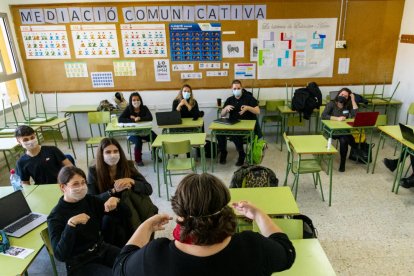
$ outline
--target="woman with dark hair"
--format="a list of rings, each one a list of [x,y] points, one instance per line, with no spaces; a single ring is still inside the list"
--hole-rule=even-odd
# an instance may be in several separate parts
[[[358,110],[358,106],[355,100],[355,97],[351,90],[347,88],[342,88],[338,93],[334,100],[330,101],[326,106],[321,116],[323,120],[330,120],[343,121],[349,118],[354,118]],[[337,135],[332,137],[335,139],[339,139],[340,145],[340,157],[341,159],[339,169],[340,172],[344,172],[345,170],[346,159],[348,151],[348,146],[357,149],[357,146],[354,139],[353,135]]]
[[[104,242],[101,235],[101,230],[102,220],[105,213],[114,213],[118,206],[120,200],[115,197],[110,197],[105,201],[97,197],[87,194],[86,176],[82,170],[73,166],[62,167],[58,175],[58,182],[63,195],[48,217],[47,221],[50,239],[55,257],[59,260],[66,263],[68,275],[112,275],[112,266],[116,257],[121,252],[119,248]]]
[[[133,92],[129,98],[129,103],[127,107],[120,116],[118,120],[121,123],[135,123],[139,122],[152,121],[153,119],[152,115],[148,107],[144,105],[141,97],[138,92]],[[151,135],[142,136],[137,135],[128,137],[128,140],[135,144],[134,151],[135,162],[136,162],[138,166],[144,166],[142,159],[142,141],[150,141],[150,136],[153,142],[157,136],[152,130]]]
[[[192,89],[190,85],[186,84],[184,85],[183,85],[177,96],[174,100],[172,106],[172,111],[176,111],[180,112],[182,118],[196,118],[200,117],[200,113],[199,109],[198,104],[193,95]]]
[[[152,187],[144,177],[144,176],[137,171],[132,161],[127,160],[122,148],[116,139],[112,138],[104,138],[100,143],[96,155],[96,164],[89,167],[88,176],[88,193],[94,195],[98,195],[101,199],[105,200],[112,196],[119,198],[125,197],[124,191],[129,190],[151,202],[149,197],[152,193]],[[105,241],[118,246],[123,246],[133,231],[128,218],[124,216],[117,217],[113,216],[108,216],[104,218],[104,229],[103,233]],[[140,208],[146,206],[139,206],[132,209]],[[134,210],[130,210],[133,214]]]
[[[233,207],[242,214],[256,222],[262,234],[249,231],[236,234],[236,216],[229,204],[230,194],[224,183],[215,176],[206,174],[191,174],[184,177],[178,186],[176,192],[171,201],[173,211],[177,216],[177,225],[173,233],[174,241],[164,238],[159,238],[149,242],[152,233],[163,228],[171,218],[167,215],[156,215],[146,221],[138,228],[122,250],[114,266],[114,275],[224,275],[267,275],[290,268],[295,259],[295,250],[288,238],[272,221],[266,214],[248,202],[233,203]]]

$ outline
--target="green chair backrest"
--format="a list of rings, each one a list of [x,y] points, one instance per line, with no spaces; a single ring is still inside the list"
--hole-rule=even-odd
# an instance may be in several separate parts
[[[326,106],[320,106],[319,111],[319,117],[322,117],[323,111],[325,110]]]
[[[162,144],[164,153],[173,155],[184,154],[191,152],[191,147],[190,140],[183,140],[185,141],[172,142],[168,142],[164,141]]]
[[[377,120],[375,125],[378,126],[382,126],[387,125],[387,114],[380,114],[379,116],[378,114]]]
[[[414,115],[414,103],[411,103],[407,111],[406,124],[408,123],[408,119],[409,115]]]
[[[110,112],[108,111],[98,111],[94,112],[88,112],[88,120],[89,124],[106,124],[110,122]]]
[[[273,218],[272,221],[282,229],[285,234],[290,238],[288,239],[303,239],[303,221],[301,220],[295,219]],[[254,221],[253,224],[253,231],[258,232],[260,232],[258,227],[256,223]]]
[[[298,116],[289,116],[287,122],[287,126],[290,127],[298,126],[302,127],[305,125],[305,121],[302,117],[302,121],[301,118]]]
[[[53,256],[54,255],[50,240],[49,234],[48,232],[48,228],[46,228],[40,232],[40,235],[44,243],[49,254]]]
[[[285,104],[285,100],[266,100],[266,104],[265,108],[266,112],[274,112],[278,111],[278,107],[280,106],[284,106]]]

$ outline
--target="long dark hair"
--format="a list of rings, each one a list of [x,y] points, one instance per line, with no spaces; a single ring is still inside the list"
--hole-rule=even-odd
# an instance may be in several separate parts
[[[78,175],[82,177],[86,180],[86,176],[84,172],[80,168],[73,166],[64,166],[59,172],[57,179],[59,184],[62,184],[67,185],[68,182],[76,175]]]
[[[142,108],[143,104],[144,106],[142,98],[138,92],[134,92],[130,95],[129,99],[129,103],[128,107],[131,113],[135,113],[134,108],[132,104],[132,99],[134,96],[138,96],[141,103],[141,106],[140,104],[139,109],[142,110]]]
[[[117,164],[116,174],[121,176],[123,178],[127,178],[132,176],[131,172],[128,165],[128,161],[122,148],[117,140],[113,138],[103,138],[97,150],[96,164],[97,182],[98,188],[100,193],[101,193],[113,188],[114,183],[110,176],[109,170],[109,166],[104,161],[103,153],[105,148],[110,145],[116,146],[119,151],[120,156],[120,160]]]
[[[348,96],[347,100],[343,105],[345,109],[349,109],[352,108],[352,101],[350,95],[351,93],[352,95],[352,91],[348,88],[344,87],[345,88],[340,89],[334,100],[336,104],[337,103],[339,102],[338,100],[339,94],[343,91],[347,92],[349,96]]]

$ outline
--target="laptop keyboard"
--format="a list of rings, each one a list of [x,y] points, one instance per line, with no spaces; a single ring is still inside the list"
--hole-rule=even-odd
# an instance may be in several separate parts
[[[5,231],[9,233],[13,233],[40,217],[40,215],[36,214],[30,214],[28,216],[6,228],[5,227]]]

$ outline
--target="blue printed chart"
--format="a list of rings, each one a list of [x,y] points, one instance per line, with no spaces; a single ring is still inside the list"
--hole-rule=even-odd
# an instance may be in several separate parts
[[[221,23],[184,23],[182,24],[169,24],[171,57],[172,61],[217,61],[221,60]]]

